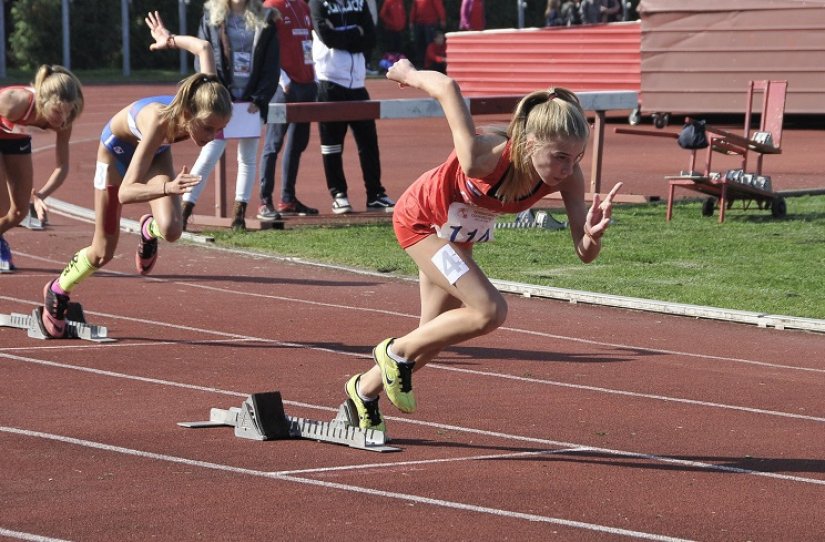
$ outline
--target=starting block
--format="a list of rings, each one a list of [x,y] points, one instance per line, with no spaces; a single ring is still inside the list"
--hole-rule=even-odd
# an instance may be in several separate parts
[[[234,427],[236,437],[257,440],[278,440],[300,438],[343,445],[362,450],[381,452],[399,451],[401,449],[385,445],[388,441],[385,432],[360,428],[356,425],[358,416],[354,414],[354,406],[347,403],[342,404],[335,419],[329,422],[287,416],[284,412],[283,403],[280,393],[276,391],[252,394],[242,404],[240,408],[233,407],[227,410],[216,408],[211,408],[209,421],[179,422],[179,426],[189,428],[205,428],[227,426]]]
[[[106,327],[87,324],[83,313],[82,306],[78,303],[69,303],[66,315],[66,325],[64,339],[81,339],[99,343],[116,341],[108,336],[108,331]],[[42,307],[38,307],[33,310],[31,315],[15,313],[7,314],[0,314],[0,327],[8,327],[27,330],[28,337],[44,340],[53,338],[45,330],[42,323]]]
[[[499,229],[510,229],[531,228],[555,230],[563,229],[567,227],[567,223],[558,220],[546,211],[536,211],[535,213],[529,209],[517,214],[515,222],[503,223],[496,223],[495,227]]]
[[[43,230],[45,226],[43,222],[38,218],[36,210],[34,204],[30,203],[28,215],[24,219],[20,224],[21,226],[34,231]]]

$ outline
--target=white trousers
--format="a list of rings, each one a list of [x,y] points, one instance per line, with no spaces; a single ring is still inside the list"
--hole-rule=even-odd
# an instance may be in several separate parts
[[[257,154],[260,138],[245,138],[237,140],[238,144],[237,158],[238,162],[237,175],[235,187],[235,201],[245,203],[249,201],[254,183],[256,179],[257,159]],[[226,140],[216,139],[204,145],[192,168],[191,174],[201,176],[202,180],[191,192],[183,195],[183,201],[187,202],[196,203],[208,180],[225,150],[227,144]]]

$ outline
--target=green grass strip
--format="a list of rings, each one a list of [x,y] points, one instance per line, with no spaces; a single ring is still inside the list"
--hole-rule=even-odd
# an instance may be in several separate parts
[[[825,196],[805,196],[787,199],[787,217],[775,220],[769,210],[758,209],[754,202],[746,210],[739,201],[726,214],[726,222],[718,224],[718,216],[702,217],[700,201],[675,204],[673,221],[666,223],[664,203],[614,207],[614,222],[604,239],[602,253],[595,263],[583,265],[574,254],[568,230],[496,229],[494,242],[475,247],[476,260],[492,279],[664,301],[825,320]],[[320,227],[303,227],[238,234],[226,230],[209,232],[222,245],[400,275],[417,276],[417,268],[396,242],[390,223]],[[566,220],[563,210],[550,210],[558,220]],[[514,216],[503,216],[500,221],[512,221]]]

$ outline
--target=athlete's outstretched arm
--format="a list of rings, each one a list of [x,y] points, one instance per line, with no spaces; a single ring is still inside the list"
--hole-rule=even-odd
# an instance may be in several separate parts
[[[156,11],[147,13],[145,21],[150,30],[155,43],[150,45],[150,50],[158,50],[178,48],[189,52],[197,57],[200,69],[199,71],[206,74],[216,74],[216,69],[211,47],[207,41],[194,36],[184,35],[174,35],[166,28],[158,12]]]
[[[477,134],[474,122],[456,81],[440,72],[428,70],[417,70],[406,58],[394,63],[387,73],[387,78],[397,82],[401,85],[416,88],[425,92],[438,101],[443,110],[451,131],[458,160],[467,175],[476,178],[485,176],[495,169],[499,156],[493,149],[503,142],[503,137],[491,134],[483,135]]]

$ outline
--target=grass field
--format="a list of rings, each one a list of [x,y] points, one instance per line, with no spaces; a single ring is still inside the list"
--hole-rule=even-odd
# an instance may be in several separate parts
[[[701,217],[701,202],[686,202],[675,205],[673,222],[666,223],[664,204],[620,206],[614,210],[614,222],[605,238],[601,256],[596,262],[584,266],[574,254],[568,230],[497,229],[495,242],[476,247],[475,258],[491,278],[541,285],[657,300],[809,318],[825,319],[825,196],[806,196],[787,199],[788,215],[782,219],[774,219],[768,210],[742,209],[740,202],[727,213],[725,223],[719,224],[716,217]],[[227,230],[211,232],[218,244],[414,277],[418,272],[409,257],[397,246],[390,224],[374,224],[331,227],[308,227],[237,234]],[[565,220],[563,210],[550,210],[556,219]],[[514,217],[505,215],[500,221],[512,221]]]

